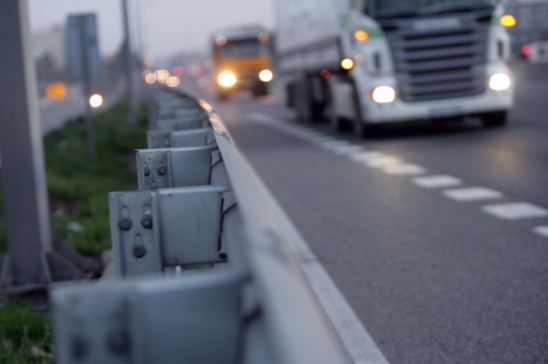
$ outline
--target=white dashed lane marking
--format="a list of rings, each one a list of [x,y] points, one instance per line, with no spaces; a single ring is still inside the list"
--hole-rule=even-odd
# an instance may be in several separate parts
[[[401,160],[393,156],[384,153],[376,152],[364,152],[351,156],[351,159],[358,162],[363,163],[370,167],[375,168],[382,168],[393,165],[400,164],[403,162]]]
[[[396,164],[392,165],[389,165],[384,168],[384,172],[388,174],[395,175],[417,175],[424,174],[427,170],[423,167],[418,165],[412,164]]]
[[[485,212],[496,217],[507,220],[515,220],[532,218],[536,218],[548,216],[548,210],[542,207],[528,203],[506,203],[508,204],[503,204],[484,206],[483,209]]]
[[[534,229],[534,231],[538,234],[547,238],[548,238],[548,226],[541,226]]]
[[[421,187],[429,189],[436,189],[456,187],[461,185],[462,181],[455,177],[447,175],[437,175],[433,176],[418,177],[414,179],[414,184]]]
[[[263,113],[250,113],[250,117],[253,121],[268,125],[293,136],[300,138],[325,150],[330,151],[338,155],[347,157],[351,160],[365,165],[369,167],[381,169],[389,175],[400,175],[417,176],[413,180],[414,184],[425,189],[445,189],[443,193],[447,197],[456,201],[463,202],[494,200],[503,197],[502,193],[488,188],[478,187],[456,188],[463,185],[462,179],[448,175],[418,176],[426,172],[426,167],[406,162],[392,155],[377,151],[367,151],[362,146],[295,124],[279,120]],[[506,203],[502,204],[484,206],[483,211],[498,218],[508,220],[514,220],[543,217],[548,216],[548,210],[542,207],[528,203]],[[548,226],[541,226],[534,229],[537,234],[548,237]]]
[[[451,199],[462,202],[467,202],[497,199],[502,197],[502,193],[491,189],[480,187],[469,187],[465,188],[452,189],[444,191],[444,195]]]

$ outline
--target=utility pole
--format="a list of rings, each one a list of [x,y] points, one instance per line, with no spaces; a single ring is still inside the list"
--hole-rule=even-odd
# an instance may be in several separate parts
[[[89,61],[89,48],[88,46],[90,42],[88,31],[87,20],[88,18],[84,15],[78,17],[79,24],[81,64],[82,70],[81,75],[82,89],[85,105],[85,112],[84,117],[86,126],[88,150],[93,159],[96,157],[95,129],[93,123],[91,106],[89,100],[92,93],[91,84],[91,73]]]
[[[53,280],[77,278],[79,270],[66,259],[54,253],[52,247],[41,128],[38,110],[37,85],[31,48],[28,5],[27,0],[3,0],[0,15],[0,43],[3,51],[0,60],[0,69],[4,70],[0,90],[0,149],[2,157],[2,179],[5,197],[5,222],[8,238],[8,250],[7,255],[0,256],[0,293],[25,291],[44,287]]]
[[[134,70],[131,35],[131,23],[129,9],[129,0],[122,0],[123,23],[124,29],[124,43],[123,47],[125,54],[126,79],[127,95],[128,117],[128,123],[133,125],[137,123],[137,101],[134,74]]]

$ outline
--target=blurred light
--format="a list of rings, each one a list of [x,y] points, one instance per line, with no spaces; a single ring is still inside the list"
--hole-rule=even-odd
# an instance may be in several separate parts
[[[391,103],[395,101],[396,93],[394,88],[390,86],[379,86],[372,90],[371,97],[373,101],[379,104],[384,104]]]
[[[500,17],[500,24],[505,27],[509,28],[513,27],[517,25],[517,21],[515,17],[511,14],[506,14]]]
[[[368,32],[362,29],[355,31],[354,36],[355,40],[361,42],[365,42],[367,39],[368,41],[369,36]]]
[[[231,88],[235,86],[237,82],[237,80],[236,76],[233,72],[229,71],[225,71],[221,73],[220,73],[217,79],[218,84],[222,87],[225,88]]]
[[[489,82],[489,86],[491,90],[496,91],[504,91],[508,90],[511,86],[511,80],[509,76],[507,74],[503,73],[496,73],[491,76]]]
[[[272,81],[274,76],[272,71],[268,69],[263,69],[259,74],[259,78],[262,82],[267,83],[271,82]]]
[[[268,42],[270,37],[268,33],[264,32],[263,32],[259,34],[258,38],[261,43],[266,43]]]
[[[531,48],[529,44],[523,44],[520,50],[522,55],[526,57],[528,57],[531,53]]]
[[[45,94],[48,99],[56,101],[62,100],[66,97],[67,91],[65,83],[61,82],[55,82],[47,84]]]
[[[186,72],[185,68],[181,66],[176,66],[172,68],[172,74],[176,76],[183,76]]]
[[[89,103],[90,107],[94,108],[98,108],[102,106],[104,101],[103,96],[99,94],[92,94],[89,99]]]
[[[349,71],[353,69],[355,64],[354,60],[350,58],[344,58],[341,62],[340,64],[342,69]]]
[[[146,72],[144,78],[145,82],[150,85],[155,84],[157,80],[156,74],[153,72]]]
[[[167,78],[166,85],[171,88],[175,88],[181,85],[181,80],[179,77],[175,76],[171,76]]]
[[[217,46],[222,47],[226,45],[227,43],[227,38],[224,36],[218,36],[215,41]]]
[[[198,65],[194,65],[193,67],[192,65],[191,72],[192,76],[197,77],[201,77],[203,74],[203,69],[202,67]]]
[[[166,83],[169,77],[169,71],[165,69],[160,69],[155,72],[156,77],[158,82],[164,84]]]
[[[330,75],[330,71],[327,69],[323,69],[320,73],[320,77],[324,79],[328,79]]]

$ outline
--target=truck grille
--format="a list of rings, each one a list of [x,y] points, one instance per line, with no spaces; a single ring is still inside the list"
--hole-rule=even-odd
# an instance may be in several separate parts
[[[461,26],[450,29],[442,29],[416,30],[412,20],[391,21],[389,25],[384,25],[393,56],[400,95],[401,99],[408,102],[415,102],[446,99],[482,94],[485,90],[488,35],[489,26],[485,19],[485,14],[467,14],[459,16]]]

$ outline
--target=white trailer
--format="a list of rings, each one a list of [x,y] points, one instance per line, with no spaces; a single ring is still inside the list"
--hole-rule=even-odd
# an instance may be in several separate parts
[[[480,116],[485,126],[503,126],[506,122],[506,115],[513,103],[513,85],[507,62],[510,55],[509,37],[499,20],[503,15],[501,6],[494,0],[279,0],[275,2],[277,22],[276,33],[279,72],[283,75],[288,105],[296,109],[299,119],[316,120],[326,117],[335,129],[339,128],[341,118],[352,120],[355,132],[363,135],[370,125],[430,119],[434,120],[468,116]]]

